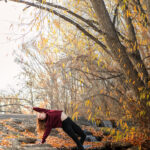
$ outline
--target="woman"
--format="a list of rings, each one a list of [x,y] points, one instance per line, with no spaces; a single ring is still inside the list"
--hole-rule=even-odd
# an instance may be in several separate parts
[[[66,115],[62,110],[50,110],[42,108],[37,107],[33,107],[33,110],[38,112],[37,116],[38,120],[38,124],[39,130],[44,131],[44,132],[41,143],[42,145],[46,140],[47,136],[49,135],[52,128],[54,128],[61,127],[74,141],[77,145],[79,150],[84,150],[83,144],[86,137],[85,133],[83,131],[78,125],[73,122],[71,118]],[[76,137],[75,133],[79,135],[81,137],[79,141],[77,137],[77,135]]]

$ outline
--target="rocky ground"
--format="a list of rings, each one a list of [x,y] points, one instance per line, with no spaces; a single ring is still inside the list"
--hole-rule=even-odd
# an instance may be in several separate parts
[[[38,144],[42,136],[42,135],[38,134],[36,130],[36,117],[33,115],[0,115],[0,150],[76,150],[76,146],[74,142],[63,132],[61,128],[53,129],[52,130],[50,135],[47,139],[47,142],[44,144]],[[118,142],[113,141],[112,143],[110,134],[111,130],[113,130],[113,134],[117,134],[116,129],[107,130],[103,128],[97,127],[93,125],[89,122],[85,120],[81,119],[75,122],[82,127],[87,136],[84,145],[91,145],[92,147],[87,149],[92,150],[126,150],[124,149],[131,150],[138,150],[138,146],[133,146],[133,144],[128,142],[122,142],[124,141]]]

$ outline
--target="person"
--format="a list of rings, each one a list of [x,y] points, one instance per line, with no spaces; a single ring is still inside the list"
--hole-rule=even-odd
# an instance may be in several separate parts
[[[44,133],[42,139],[41,144],[45,143],[46,139],[50,133],[51,129],[54,128],[61,127],[65,133],[67,133],[74,141],[76,143],[79,150],[85,150],[83,146],[84,140],[85,142],[86,135],[82,129],[68,116],[61,110],[50,110],[42,108],[36,107],[31,108],[38,113],[37,114],[38,127],[40,131],[44,131]],[[76,136],[76,134],[80,136],[79,137],[81,137],[79,141],[78,137]]]

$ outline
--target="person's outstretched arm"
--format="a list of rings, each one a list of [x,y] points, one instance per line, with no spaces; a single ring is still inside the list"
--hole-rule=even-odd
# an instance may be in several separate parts
[[[30,109],[38,112],[45,112],[45,113],[49,110],[47,109],[46,109],[38,107],[33,107],[24,105],[24,108]]]
[[[38,112],[45,112],[45,113],[49,110],[47,109],[37,107],[33,107],[33,111],[34,110]]]
[[[53,119],[53,115],[51,115],[49,119],[47,121],[48,123],[46,125],[46,129],[43,135],[42,142],[41,141],[42,144],[45,143],[46,139],[50,133],[50,132],[52,128]]]
[[[42,142],[40,143],[44,144],[45,143],[46,139],[50,133],[50,132],[52,128],[51,126],[48,126],[45,131],[42,138]]]

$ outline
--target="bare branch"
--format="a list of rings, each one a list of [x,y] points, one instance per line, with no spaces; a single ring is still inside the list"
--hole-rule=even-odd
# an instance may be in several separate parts
[[[43,10],[47,11],[56,15],[68,22],[75,26],[87,36],[100,46],[106,53],[112,57],[113,56],[112,54],[102,42],[101,42],[91,34],[88,32],[81,26],[80,25],[69,18],[61,14],[54,10],[47,7],[46,7],[33,3],[21,0],[9,0],[12,1],[20,3],[23,3],[27,5],[35,7],[40,9]]]

